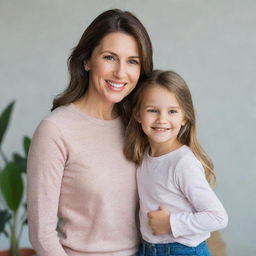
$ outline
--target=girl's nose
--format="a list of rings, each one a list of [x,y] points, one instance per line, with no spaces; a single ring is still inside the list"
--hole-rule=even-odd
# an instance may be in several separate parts
[[[160,112],[158,116],[157,122],[158,121],[159,123],[163,123],[167,122],[167,117],[166,113],[162,112]]]

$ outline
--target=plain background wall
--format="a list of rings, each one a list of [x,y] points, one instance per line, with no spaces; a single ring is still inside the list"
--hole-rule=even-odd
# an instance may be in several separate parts
[[[113,0],[105,1],[95,0],[91,1],[81,0],[72,1],[64,0],[0,0],[0,111],[12,100],[17,99],[11,124],[3,146],[8,157],[14,151],[22,152],[21,141],[23,135],[31,136],[38,123],[49,111],[53,97],[64,89],[68,80],[66,61],[70,53],[71,48],[75,46],[86,26],[100,13],[111,8],[119,8],[131,11],[138,16],[149,32],[154,48],[154,63],[156,68],[175,70],[184,77],[191,89],[198,117],[198,132],[203,146],[214,161],[218,182],[216,192],[227,209],[229,216],[229,225],[222,233],[228,245],[230,256],[256,255],[255,225],[256,221],[256,204],[254,199],[256,184],[256,159],[255,155],[256,145],[255,129],[256,123],[256,89],[255,85],[256,77],[256,31],[256,0],[195,0],[121,1]],[[2,235],[0,239],[0,249],[9,247],[7,241]],[[26,229],[22,238],[22,245],[29,246]]]

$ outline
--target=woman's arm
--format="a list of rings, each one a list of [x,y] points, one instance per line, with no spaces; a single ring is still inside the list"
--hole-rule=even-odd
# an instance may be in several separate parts
[[[29,236],[33,247],[36,251],[38,256],[67,256],[59,241],[59,238],[56,230],[58,219],[57,215],[59,202],[61,184],[66,158],[65,146],[59,131],[54,124],[49,121],[43,120],[37,129],[33,137],[29,153],[27,170],[28,184],[27,190],[28,210]]]

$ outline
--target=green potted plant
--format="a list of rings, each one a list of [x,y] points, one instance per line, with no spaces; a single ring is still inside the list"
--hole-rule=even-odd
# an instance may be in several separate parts
[[[32,249],[23,249],[19,248],[19,243],[23,228],[27,224],[26,205],[23,201],[24,183],[24,176],[26,173],[26,169],[27,157],[30,144],[30,138],[24,135],[23,142],[24,154],[13,153],[9,159],[3,151],[2,144],[3,140],[8,127],[12,112],[15,102],[13,101],[6,107],[0,115],[0,156],[2,159],[0,167],[0,235],[4,235],[9,238],[10,244],[10,250],[0,251],[0,256],[27,256],[36,254]]]

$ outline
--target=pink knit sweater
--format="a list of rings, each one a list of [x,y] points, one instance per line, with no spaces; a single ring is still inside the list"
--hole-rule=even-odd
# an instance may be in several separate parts
[[[102,255],[125,256],[133,255],[137,251],[138,237],[135,219],[136,208],[138,200],[137,195],[135,173],[135,166],[126,160],[122,153],[123,147],[123,129],[120,119],[110,120],[102,120],[91,117],[79,111],[72,103],[58,108],[42,121],[35,132],[29,154],[27,175],[28,179],[28,215],[30,240],[38,256],[98,256]],[[59,220],[58,231],[55,230]]]

